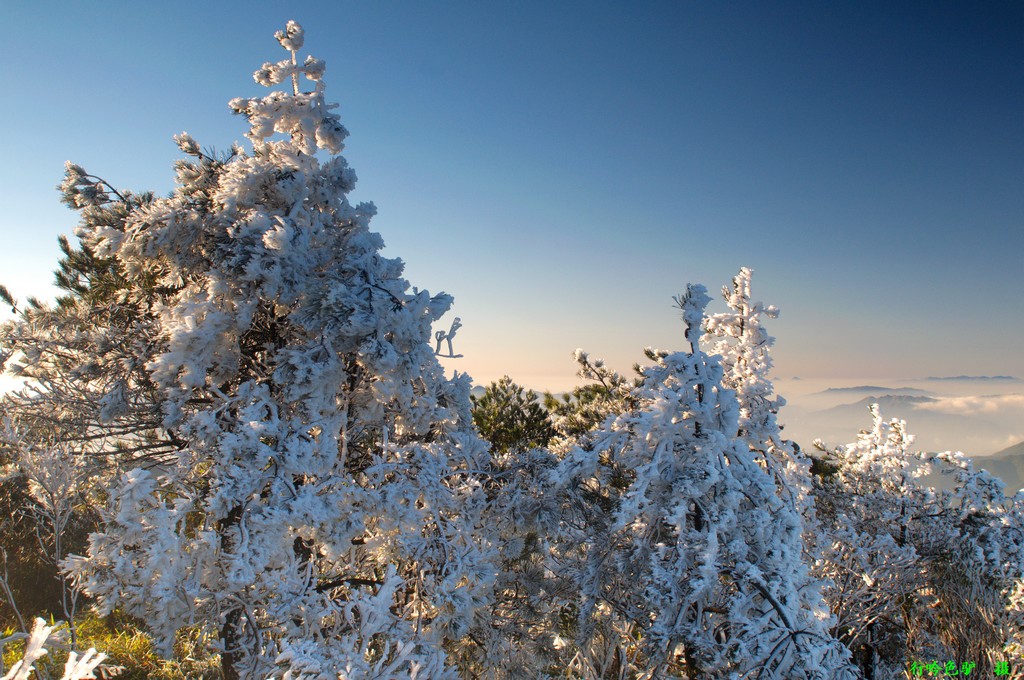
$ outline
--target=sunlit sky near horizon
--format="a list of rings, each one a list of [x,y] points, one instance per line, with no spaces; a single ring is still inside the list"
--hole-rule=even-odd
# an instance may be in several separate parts
[[[445,362],[483,384],[506,374],[534,388],[562,390],[575,383],[572,350],[580,346],[623,371],[642,357],[642,347],[682,348],[682,326],[670,298],[695,281],[716,292],[743,265],[754,269],[755,296],[783,309],[768,329],[777,339],[775,362],[779,377],[861,380],[963,375],[1024,375],[1024,2],[644,2],[335,2],[282,8],[281,3],[5,3],[3,140],[0,170],[0,280],[18,296],[49,296],[59,233],[72,234],[76,219],[55,192],[68,158],[119,187],[167,194],[173,188],[174,134],[186,130],[204,146],[225,149],[244,138],[246,122],[229,114],[228,99],[265,93],[250,77],[257,66],[286,56],[271,34],[293,18],[306,28],[305,53],[327,60],[327,92],[351,133],[344,154],[361,178],[352,198],[377,203],[374,224],[414,285],[455,295],[454,314],[463,320],[454,346],[465,358]]]

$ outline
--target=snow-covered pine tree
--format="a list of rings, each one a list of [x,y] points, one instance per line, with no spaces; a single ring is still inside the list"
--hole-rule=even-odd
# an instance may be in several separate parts
[[[782,436],[782,427],[778,421],[778,412],[786,403],[783,397],[774,395],[774,387],[770,375],[773,363],[770,350],[776,340],[767,334],[762,318],[777,319],[780,311],[777,307],[754,301],[751,295],[752,270],[744,267],[733,277],[732,286],[723,287],[722,294],[730,311],[708,315],[705,325],[708,335],[710,353],[719,356],[723,369],[722,385],[735,392],[739,408],[738,437],[745,442],[759,461],[777,481],[778,494],[803,516],[807,548],[813,548],[813,537],[817,523],[814,515],[810,467],[812,462],[795,444]]]
[[[475,479],[487,450],[472,430],[466,377],[447,379],[430,346],[431,326],[451,305],[451,297],[410,289],[398,260],[381,257],[383,241],[367,227],[375,207],[346,200],[356,178],[340,154],[346,132],[324,97],[324,63],[311,57],[298,62],[304,31],[293,21],[276,36],[290,57],[257,70],[256,82],[269,86],[291,81],[291,91],[231,101],[232,110],[249,118],[251,149],[215,159],[185,133],[176,140],[189,159],[177,163],[178,187],[166,200],[122,194],[70,163],[63,189],[65,200],[83,211],[77,235],[94,264],[67,307],[74,307],[76,354],[65,356],[60,418],[73,423],[76,407],[92,454],[116,457],[124,473],[111,490],[105,529],[92,536],[88,553],[67,563],[103,611],[119,607],[147,621],[164,652],[181,626],[200,625],[219,635],[225,677],[448,676],[444,644],[463,637],[487,606],[495,570],[487,542],[479,539],[482,497]],[[46,335],[61,336],[57,322],[39,331],[26,318],[6,331],[4,353],[31,372],[34,360],[47,356]],[[86,321],[90,314],[108,323],[92,348]],[[46,392],[24,399],[45,413]],[[300,90],[300,76],[315,83],[311,92]],[[125,314],[112,320],[102,315],[109,308]]]
[[[781,396],[774,396],[774,387],[770,377],[772,362],[770,351],[774,341],[762,324],[762,316],[773,320],[779,316],[779,308],[754,301],[751,296],[752,269],[743,267],[733,279],[731,287],[723,287],[722,293],[730,312],[709,315],[706,321],[706,331],[713,341],[709,352],[719,356],[723,369],[723,385],[735,392],[739,405],[738,434],[752,449],[760,454],[769,469],[793,467],[796,454],[793,443],[783,439],[777,415],[786,402]],[[792,483],[807,471],[799,470],[787,475],[787,482]],[[802,467],[806,467],[807,461],[800,457]]]
[[[929,614],[920,601],[927,591],[925,573],[908,531],[912,529],[912,518],[923,506],[922,491],[913,484],[913,469],[904,422],[884,423],[876,407],[872,411],[874,427],[861,433],[857,441],[830,457],[836,463],[834,473],[816,480],[816,507],[820,525],[816,540],[819,559],[815,564],[815,574],[827,581],[826,597],[837,617],[835,633],[854,653],[855,659],[867,678],[879,678],[897,674],[913,660],[906,658],[908,640],[905,613]]]
[[[711,349],[713,354],[720,356],[723,369],[723,384],[735,392],[740,405],[738,426],[739,434],[755,446],[770,443],[776,448],[780,447],[776,415],[785,402],[781,397],[773,397],[774,389],[769,377],[772,361],[769,351],[775,340],[768,335],[760,320],[763,315],[771,319],[778,318],[779,308],[752,301],[751,295],[752,270],[744,266],[732,280],[732,287],[724,286],[721,293],[731,311],[709,315],[705,323],[707,332],[715,341]]]
[[[627,663],[639,677],[663,677],[671,673],[699,677],[828,678],[853,677],[846,650],[828,633],[829,614],[801,556],[801,519],[798,512],[778,496],[776,481],[758,461],[744,437],[738,436],[739,408],[735,392],[722,386],[723,370],[720,360],[700,350],[704,310],[709,300],[703,286],[692,285],[677,300],[685,323],[690,352],[651,352],[658,362],[644,371],[644,382],[635,392],[637,407],[606,421],[570,451],[553,475],[554,486],[564,490],[564,531],[554,555],[556,565],[568,579],[576,578],[580,592],[577,665],[581,676],[597,677],[604,672],[623,673]],[[606,638],[617,630],[630,637],[619,640],[610,670],[603,640],[594,651],[595,636]]]

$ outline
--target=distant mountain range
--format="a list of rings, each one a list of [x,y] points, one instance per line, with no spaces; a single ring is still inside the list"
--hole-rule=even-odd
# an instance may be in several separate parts
[[[1024,487],[1024,441],[995,453],[991,456],[979,457],[973,459],[976,466],[983,468],[991,474],[1000,478],[1006,485],[1006,491],[1009,495]]]
[[[923,405],[937,403],[937,399],[928,396],[895,394],[870,395],[854,403],[843,404],[814,413],[821,422],[830,424],[832,430],[851,431],[855,432],[871,427],[869,411],[871,405],[877,403],[883,418],[887,421],[896,418],[907,420],[909,433],[919,437],[918,441],[922,448],[932,450],[931,442],[921,441],[919,432],[944,432],[952,430],[962,432],[977,431],[975,432],[992,431],[996,425],[976,416],[958,415],[922,408]],[[942,450],[950,448],[946,445]]]
[[[875,403],[879,404],[882,417],[887,420],[897,418],[907,420],[909,433],[915,436],[916,448],[929,451],[962,450],[972,457],[992,450],[990,440],[1012,434],[1004,426],[978,414],[970,414],[929,407],[940,402],[940,399],[920,394],[883,393],[868,395],[852,403],[845,403],[819,410],[782,412],[782,422],[786,425],[785,434],[807,449],[815,438],[820,438],[829,446],[843,445],[855,441],[858,432],[871,426],[870,406]],[[837,398],[844,393],[834,392],[830,395]]]
[[[937,377],[929,377],[925,380],[932,381],[1020,381],[1019,378],[1012,376],[973,376],[959,375],[961,376]]]
[[[887,416],[886,408],[895,408],[899,410],[916,409],[916,405],[939,401],[936,399],[928,396],[893,394],[883,394],[879,396],[869,396],[853,403],[836,406],[819,412],[823,414],[833,413],[838,414],[842,413],[851,414],[855,413],[862,416],[873,403],[878,403],[883,417],[905,417],[897,414]]]
[[[1024,457],[1024,441],[1017,444],[999,451],[986,458],[995,458],[1018,457],[1016,456]]]
[[[916,394],[925,395],[933,393],[921,389],[905,387],[893,388],[867,385],[858,386],[834,388],[829,388],[816,394],[866,393],[877,394],[893,394],[897,393],[904,394]]]

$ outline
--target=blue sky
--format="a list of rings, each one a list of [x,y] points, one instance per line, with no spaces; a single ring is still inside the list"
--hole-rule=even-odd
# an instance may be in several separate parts
[[[778,375],[852,379],[1024,373],[1024,11],[1020,2],[988,2],[708,3],[686,2],[339,2],[281,10],[281,3],[36,3],[8,3],[0,58],[5,65],[0,203],[0,279],[18,295],[48,295],[58,233],[72,233],[76,216],[61,206],[55,188],[68,158],[121,187],[167,193],[173,187],[174,134],[187,129],[202,145],[225,149],[247,130],[226,108],[229,98],[260,95],[251,71],[285,55],[271,35],[293,17],[306,27],[306,52],[326,60],[328,93],[351,133],[345,154],[361,178],[353,198],[377,203],[375,225],[415,286],[454,293],[462,325],[455,346],[466,358],[446,363],[484,383],[505,373],[536,388],[562,389],[573,382],[572,349],[582,347],[626,371],[646,345],[680,349],[683,330],[670,298],[693,280],[716,292],[743,265],[755,269],[755,295],[783,309],[772,326]]]

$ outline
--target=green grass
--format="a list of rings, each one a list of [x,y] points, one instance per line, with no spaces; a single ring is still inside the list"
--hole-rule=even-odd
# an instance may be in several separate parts
[[[169,660],[161,659],[155,652],[153,642],[140,622],[116,612],[106,618],[88,614],[78,620],[78,647],[83,650],[92,647],[108,656],[105,666],[120,666],[124,669],[117,677],[122,680],[212,680],[220,678],[219,656],[207,650],[207,640],[199,629],[184,629],[177,634],[174,646],[174,657]],[[35,664],[48,677],[60,677],[67,658],[67,650],[52,650]],[[15,642],[7,645],[3,652],[4,667],[8,669],[23,656],[24,642]],[[8,629],[0,638],[13,633],[15,629]]]

